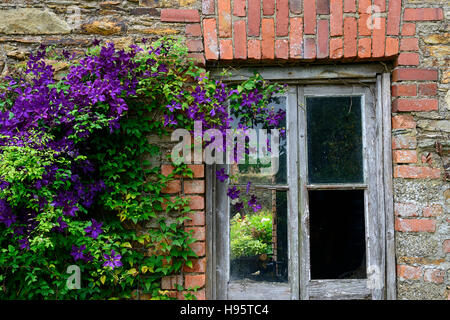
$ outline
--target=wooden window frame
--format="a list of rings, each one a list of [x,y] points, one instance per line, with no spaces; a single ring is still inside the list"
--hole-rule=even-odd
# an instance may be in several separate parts
[[[226,196],[227,184],[218,182],[214,173],[227,165],[215,165],[207,166],[206,175],[207,275],[207,299],[359,299],[396,299],[393,199],[392,178],[391,120],[390,74],[383,63],[362,65],[313,66],[285,68],[268,67],[257,70],[266,80],[288,84],[286,109],[287,115],[288,180],[286,186],[263,186],[288,192],[288,274],[288,283],[264,284],[246,284],[228,288],[229,266],[229,203]],[[300,107],[304,104],[304,97],[326,95],[321,93],[320,86],[327,86],[338,90],[334,95],[362,95],[369,104],[373,106],[372,114],[365,114],[365,128],[371,131],[376,138],[370,148],[373,152],[369,154],[365,151],[364,163],[365,177],[369,175],[374,178],[367,181],[373,184],[313,185],[307,185],[306,121],[305,110]],[[383,284],[382,288],[367,289],[366,280],[348,279],[338,280],[310,280],[307,189],[369,189],[375,192],[365,192],[366,247],[370,248],[367,257],[367,266],[375,265]],[[232,75],[221,80],[232,82],[248,78],[255,69],[243,68],[232,72]],[[214,77],[221,78],[219,69],[210,71]],[[373,103],[366,100],[372,95]],[[369,211],[377,214],[368,215]],[[364,151],[369,146],[364,145]]]

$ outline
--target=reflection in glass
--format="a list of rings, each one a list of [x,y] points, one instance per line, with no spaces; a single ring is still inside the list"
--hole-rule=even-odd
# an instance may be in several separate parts
[[[286,118],[276,128],[280,130],[279,147],[279,154],[278,165],[274,162],[270,163],[263,163],[258,159],[250,159],[247,154],[245,158],[245,164],[235,164],[231,165],[231,175],[237,177],[233,182],[240,184],[245,184],[250,181],[254,184],[287,184],[287,165],[286,150],[287,146],[285,130],[286,126]],[[272,106],[275,112],[282,110],[286,111],[286,97],[274,97],[269,105]],[[259,147],[265,148],[268,142],[259,135],[256,150],[259,150]],[[263,128],[262,124],[256,124],[253,129],[257,130]],[[270,128],[267,131],[267,139],[271,140]],[[233,127],[237,127],[239,123],[239,118],[233,125]]]
[[[231,204],[230,230],[230,280],[248,279],[255,281],[266,281],[283,282],[287,281],[287,192],[272,190],[253,190],[250,192],[258,198],[258,202],[263,207],[260,211],[256,213],[251,210],[246,208],[237,212]]]
[[[308,175],[309,183],[359,183],[363,182],[362,137],[361,106],[361,97],[351,96],[343,97],[306,97],[307,113],[308,159]]]

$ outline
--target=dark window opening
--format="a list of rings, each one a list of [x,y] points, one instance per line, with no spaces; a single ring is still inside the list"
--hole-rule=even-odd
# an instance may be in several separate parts
[[[362,134],[361,101],[361,97],[348,97],[306,97],[307,111],[308,156],[308,175],[310,183],[352,183],[363,182]]]
[[[366,257],[364,213],[364,190],[331,190],[324,191],[315,190],[309,192],[310,224],[310,247],[311,269],[311,279],[366,279]]]

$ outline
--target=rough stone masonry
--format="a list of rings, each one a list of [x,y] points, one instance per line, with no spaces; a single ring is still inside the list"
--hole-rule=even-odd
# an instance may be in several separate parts
[[[449,28],[450,2],[443,0],[201,0],[134,0],[112,1],[70,0],[3,0],[0,5],[0,72],[4,75],[28,58],[29,52],[44,43],[74,52],[84,50],[96,37],[115,42],[117,46],[124,47],[144,37],[155,38],[164,35],[184,35],[190,55],[206,66],[229,65],[279,65],[295,63],[346,63],[379,61],[392,62],[395,67],[392,73],[392,135],[397,274],[397,299],[450,299],[450,232],[449,228],[450,180],[449,150],[450,146],[450,32]],[[200,257],[195,261],[193,268],[184,270],[184,275],[164,278],[161,286],[166,290],[175,290],[175,283],[202,288],[195,294],[200,299],[205,299],[206,272],[205,232],[204,165],[196,165],[194,169],[196,180],[188,183],[176,182],[165,191],[175,194],[181,192],[192,195],[192,206],[195,211],[190,227],[199,241],[193,247]],[[372,5],[377,6],[380,28],[370,30],[366,23],[375,13],[367,8]],[[170,165],[162,164],[163,172],[170,172]],[[54,67],[60,71],[67,67],[60,63]],[[177,297],[176,291],[172,291],[172,296]]]

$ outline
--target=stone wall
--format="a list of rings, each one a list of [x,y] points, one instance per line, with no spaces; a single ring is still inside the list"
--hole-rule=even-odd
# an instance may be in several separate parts
[[[449,31],[450,3],[445,0],[224,0],[134,0],[123,1],[51,0],[3,0],[0,6],[0,69],[3,75],[26,58],[30,50],[35,49],[42,43],[71,51],[78,51],[88,46],[95,37],[113,41],[119,46],[126,46],[143,37],[153,38],[168,34],[183,35],[191,55],[207,66],[226,64],[241,65],[245,64],[268,65],[312,63],[349,63],[365,61],[389,61],[395,65],[392,75],[392,120],[394,189],[398,299],[450,299],[450,244],[449,217],[450,191],[449,187],[450,111],[450,40]],[[169,192],[183,192],[188,195],[193,189],[199,206],[193,226],[196,236],[204,241],[204,175],[200,174],[192,184],[176,181]],[[205,250],[203,241],[195,248],[202,256],[184,277],[171,277],[163,280],[163,289],[173,289],[174,282],[205,287]],[[378,17],[379,27],[371,30],[366,22]],[[370,5],[377,5],[379,15],[368,9]],[[198,296],[204,299],[204,290],[200,290]]]

